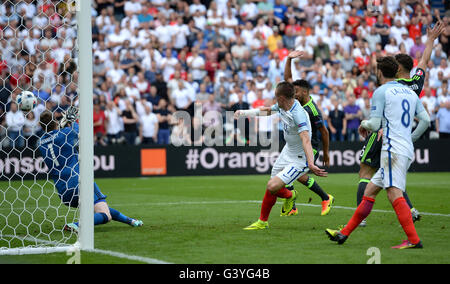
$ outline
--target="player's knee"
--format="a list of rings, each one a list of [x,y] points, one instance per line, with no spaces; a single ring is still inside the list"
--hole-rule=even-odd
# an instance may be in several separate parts
[[[308,184],[309,177],[308,175],[304,175],[297,179],[297,181],[298,181],[304,185],[307,186]]]
[[[375,169],[367,165],[363,164],[361,164],[359,172],[359,177],[361,178],[370,179],[375,173]]]
[[[267,183],[266,190],[268,191],[273,194],[274,194],[280,189],[276,182],[275,182],[271,180]]]
[[[105,214],[107,217],[107,222],[110,222],[112,219],[112,217],[110,213],[105,213]]]

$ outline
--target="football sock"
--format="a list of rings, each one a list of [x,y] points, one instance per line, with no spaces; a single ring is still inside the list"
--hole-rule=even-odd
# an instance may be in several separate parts
[[[284,198],[291,198],[292,196],[292,192],[285,187],[284,187],[275,194],[273,194],[269,191],[267,189],[262,203],[261,210],[260,218],[258,218],[262,221],[267,221],[270,214],[272,208],[275,204],[277,200],[277,197]]]
[[[323,202],[324,201],[329,200],[329,197],[327,193],[323,191],[323,190],[314,179],[314,178],[309,177],[306,185],[309,189],[318,195],[319,195]]]
[[[395,211],[398,219],[403,229],[407,236],[409,241],[413,244],[417,244],[420,240],[417,234],[412,218],[410,209],[408,205],[403,197],[399,197],[392,204]]]
[[[128,217],[124,215],[120,212],[117,210],[113,208],[109,207],[110,212],[112,219],[112,220],[128,224],[132,224],[130,223],[134,220],[133,219]]]
[[[286,198],[291,198],[292,196],[292,191],[291,191],[285,187],[284,187],[275,194],[278,197],[288,199]]]
[[[94,226],[97,225],[104,224],[108,223],[108,216],[104,213],[94,213]]]
[[[407,191],[403,192],[403,196],[405,200],[410,208],[410,209],[414,208],[411,202],[407,193],[405,192]]]
[[[364,194],[365,190],[367,186],[370,181],[369,179],[365,179],[361,178],[358,185],[357,198],[357,205],[359,205],[362,201]]]
[[[368,196],[363,196],[361,204],[358,206],[354,214],[347,224],[341,231],[341,233],[347,236],[349,236],[358,226],[370,213],[373,207],[373,205],[375,201],[375,199],[367,197]],[[412,223],[412,218],[411,221]]]
[[[94,226],[108,223],[108,216],[104,213],[94,213]],[[79,226],[79,222],[75,222],[76,225]]]
[[[266,190],[265,197],[264,195],[263,201],[261,207],[261,211],[260,218],[258,218],[262,221],[267,221],[270,214],[270,212],[272,208],[276,202],[277,198],[277,196],[272,194],[270,191]]]

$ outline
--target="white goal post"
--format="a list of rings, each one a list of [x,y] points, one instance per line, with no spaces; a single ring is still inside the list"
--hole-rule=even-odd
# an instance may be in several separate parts
[[[71,84],[77,86],[76,91],[78,97],[79,115],[79,138],[78,142],[79,150],[79,208],[72,209],[63,204],[59,198],[52,180],[47,174],[48,179],[41,181],[36,178],[45,174],[41,169],[44,162],[38,158],[39,151],[38,146],[31,147],[27,137],[18,137],[24,141],[24,146],[15,149],[17,140],[11,138],[12,131],[8,125],[2,124],[2,116],[6,116],[7,105],[0,101],[5,110],[0,109],[0,256],[9,255],[40,254],[62,252],[72,252],[76,250],[94,250],[94,198],[93,194],[94,176],[93,164],[94,150],[93,123],[92,32],[91,28],[92,0],[61,0],[57,4],[64,4],[67,12],[71,14],[69,21],[64,22],[64,16],[60,16],[63,24],[71,25],[76,15],[76,23],[74,27],[76,34],[70,54],[78,54],[77,71],[77,80],[71,81],[66,87]],[[17,9],[32,3],[47,3],[47,0],[31,1],[20,0],[0,2],[0,13],[6,9]],[[76,221],[80,222],[78,233],[63,231],[63,224]],[[12,104],[16,95],[24,90],[18,82],[16,88],[10,88],[11,96],[8,104]],[[35,51],[38,58],[42,58],[52,53],[52,49],[39,50],[39,46]],[[6,30],[19,30],[15,23],[9,21],[4,25]],[[12,60],[6,60],[6,55],[2,54],[0,49],[0,67],[4,64],[9,64]],[[24,152],[31,153],[32,160],[26,155],[28,164],[37,166],[24,167]],[[20,38],[14,38],[19,34],[12,32],[13,44],[27,37],[26,33]],[[27,87],[31,90],[39,90],[32,78]],[[22,47],[19,54],[32,55],[26,48]],[[61,7],[48,0],[58,14]],[[42,11],[35,11],[36,17],[47,17]],[[11,50],[12,58],[18,56],[15,50]],[[42,36],[39,40],[44,39],[46,31],[42,30]],[[37,61],[36,67],[40,68],[42,61]],[[59,35],[54,35],[50,40],[56,40]],[[8,76],[12,76],[12,71],[8,69]],[[24,65],[34,64],[31,60]],[[61,74],[55,71],[57,79]],[[52,17],[48,16],[47,21],[51,21]],[[21,129],[19,136],[24,135]],[[29,30],[37,28],[33,26]],[[71,80],[75,77],[71,74]],[[53,58],[44,58],[48,60]]]

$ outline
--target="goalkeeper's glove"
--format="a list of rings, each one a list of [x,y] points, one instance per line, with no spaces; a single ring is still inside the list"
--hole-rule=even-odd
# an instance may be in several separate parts
[[[61,121],[60,122],[60,128],[64,128],[68,126],[68,124],[70,124],[74,122],[78,119],[79,110],[77,107],[71,106],[64,112],[63,112]]]

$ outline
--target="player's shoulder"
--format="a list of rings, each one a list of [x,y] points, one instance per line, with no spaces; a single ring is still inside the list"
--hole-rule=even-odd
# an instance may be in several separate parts
[[[416,68],[416,70],[415,70],[413,78],[414,78],[414,76],[424,77],[426,73],[426,71],[421,68]]]
[[[318,116],[320,115],[320,111],[317,105],[311,97],[310,99],[303,107],[307,113],[311,116]]]

